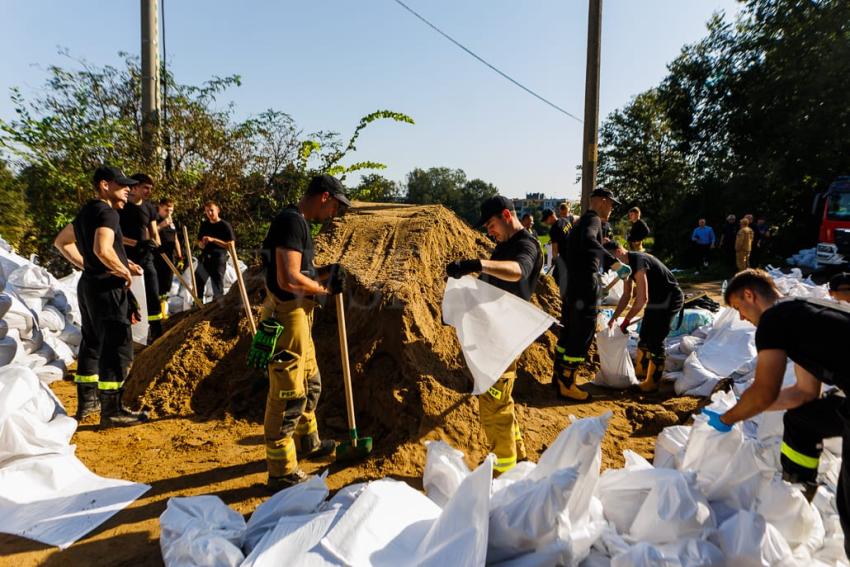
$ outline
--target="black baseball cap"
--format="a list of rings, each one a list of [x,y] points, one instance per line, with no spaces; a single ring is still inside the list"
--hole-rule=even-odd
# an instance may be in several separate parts
[[[482,226],[488,222],[493,216],[501,214],[503,210],[507,209],[515,213],[515,208],[512,200],[502,196],[497,195],[488,199],[482,203],[480,210],[481,210],[481,216],[478,223],[478,226]]]
[[[93,178],[94,184],[96,185],[103,180],[117,183],[123,186],[132,186],[138,184],[140,181],[127,176],[118,168],[103,165],[96,169]]]
[[[555,214],[553,210],[549,208],[544,208],[541,214],[541,219],[544,220],[550,216]]]
[[[613,193],[609,190],[604,188],[598,187],[591,192],[591,197],[601,197],[606,198],[610,200],[615,204],[620,204],[620,202],[615,198]]]
[[[850,291],[850,272],[845,272],[834,275],[829,281],[829,291]]]
[[[307,194],[319,194],[327,192],[345,206],[350,207],[351,203],[346,194],[342,183],[336,178],[328,174],[322,174],[312,178],[308,186]]]

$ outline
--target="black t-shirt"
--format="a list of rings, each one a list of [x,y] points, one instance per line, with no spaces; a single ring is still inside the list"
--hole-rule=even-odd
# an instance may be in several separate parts
[[[581,216],[570,232],[566,248],[567,252],[566,257],[568,277],[571,281],[583,281],[587,283],[591,281],[595,274],[599,273],[603,264],[607,266],[617,262],[616,258],[602,246],[602,223],[598,213],[590,209]]]
[[[723,224],[723,246],[726,248],[730,248],[734,249],[735,244],[737,235],[739,228],[737,222],[729,223]]]
[[[77,246],[83,258],[84,264],[83,274],[87,277],[98,281],[104,289],[123,287],[125,282],[122,278],[112,275],[94,252],[95,233],[98,228],[103,227],[111,229],[114,233],[113,249],[124,266],[128,266],[128,261],[122,241],[122,233],[118,212],[102,200],[91,200],[84,205],[72,222]]]
[[[562,217],[557,219],[555,223],[551,226],[549,231],[550,241],[558,246],[558,255],[562,256],[566,254],[566,242],[573,225],[567,218]]]
[[[123,209],[118,210],[122,232],[125,237],[138,241],[149,240],[153,238],[150,227],[152,221],[157,218],[156,208],[148,201],[143,201],[141,204],[137,205],[127,201]]]
[[[506,242],[498,243],[491,256],[491,260],[503,261],[510,260],[518,262],[522,275],[519,281],[511,282],[484,274],[480,275],[481,280],[524,299],[528,301],[535,290],[543,262],[539,242],[525,230],[520,230]]]
[[[755,336],[756,350],[780,349],[785,351],[791,360],[812,374],[820,381],[837,386],[846,392],[850,391],[850,367],[846,359],[846,352],[840,345],[850,337],[850,308],[830,302],[800,298],[782,299],[762,314]]]
[[[262,245],[264,261],[266,265],[266,284],[268,289],[279,299],[283,301],[291,300],[297,297],[293,294],[279,288],[277,281],[276,248],[284,248],[301,252],[301,273],[313,279],[317,276],[313,262],[314,258],[313,242],[309,225],[295,205],[289,205],[273,219]]]
[[[628,242],[641,242],[649,235],[650,231],[648,226],[642,219],[638,219],[632,224],[628,239],[627,237]]]
[[[158,227],[158,231],[160,238],[161,245],[165,252],[169,253],[175,250],[176,248],[177,237],[178,233],[176,224],[172,222],[171,224],[165,225],[159,225],[165,218],[157,215],[156,220]]]
[[[226,221],[220,219],[217,223],[212,223],[207,220],[202,221],[198,233],[197,241],[206,236],[219,239],[226,242],[235,240],[235,236],[231,225]],[[217,243],[209,242],[204,247],[203,251],[207,253],[217,253],[224,252],[226,249]]]
[[[668,306],[671,294],[676,294],[680,292],[677,280],[672,272],[659,260],[650,254],[638,252],[628,252],[628,263],[632,270],[631,278],[634,282],[634,275],[640,270],[644,270],[646,274],[648,290],[648,301],[647,306]]]

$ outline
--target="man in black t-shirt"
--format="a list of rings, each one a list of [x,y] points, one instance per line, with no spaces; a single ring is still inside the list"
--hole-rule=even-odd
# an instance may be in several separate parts
[[[82,340],[79,350],[75,380],[77,387],[78,405],[75,417],[79,420],[101,409],[100,426],[105,427],[117,425],[132,425],[144,420],[146,416],[127,411],[121,403],[121,394],[133,356],[132,337],[130,328],[132,307],[128,295],[132,275],[142,275],[142,268],[127,259],[122,241],[122,234],[117,211],[125,205],[128,197],[128,187],[137,184],[136,180],[127,177],[117,168],[102,166],[95,171],[93,181],[96,197],[83,206],[73,221],[64,227],[54,241],[54,245],[67,260],[83,271],[78,284],[78,299],[81,317]]]
[[[628,265],[622,264],[602,246],[602,221],[607,220],[615,204],[619,203],[608,189],[597,188],[591,193],[590,209],[582,215],[570,232],[566,246],[567,288],[561,315],[562,327],[555,353],[553,383],[560,397],[570,400],[587,401],[590,395],[578,387],[576,380],[583,370],[591,344],[595,336],[599,304],[602,294],[600,279],[602,269],[609,266],[617,272],[618,277],[625,279],[631,273]]]
[[[573,215],[555,217],[554,212],[549,209],[545,209],[543,216],[543,222],[550,226],[549,234],[552,252],[552,262],[554,267],[552,274],[559,288],[560,296],[563,302],[566,291],[566,286],[567,282],[565,256],[566,254],[566,242],[573,225],[570,219]]]
[[[267,295],[262,309],[261,320],[273,320],[282,326],[282,332],[275,342],[274,353],[268,364],[269,388],[264,424],[264,431],[269,479],[268,487],[275,491],[298,483],[307,478],[298,466],[298,458],[315,458],[331,454],[336,447],[333,441],[319,439],[315,414],[321,391],[321,380],[311,333],[313,314],[317,299],[343,292],[345,274],[341,266],[336,264],[317,269],[314,265],[313,243],[309,223],[326,221],[345,212],[350,203],[339,180],[329,175],[321,175],[312,179],[304,196],[297,205],[289,205],[273,219],[262,245],[262,253],[265,266]]]
[[[158,280],[159,297],[163,319],[167,318],[167,297],[173,281],[174,275],[162,256],[163,253],[173,265],[174,263],[179,271],[183,269],[182,265],[183,257],[176,225],[173,218],[174,204],[171,199],[164,198],[159,201],[156,220],[160,243],[159,253],[153,258]]]
[[[211,283],[214,299],[222,296],[224,292],[224,277],[226,270],[229,243],[235,241],[235,235],[230,224],[220,218],[220,206],[214,201],[208,201],[204,206],[204,212],[207,219],[201,222],[197,237],[198,245],[202,250],[199,264],[196,269],[196,279],[198,287],[198,295],[203,299],[205,287],[208,279]],[[238,270],[238,266],[233,267]]]
[[[632,207],[628,213],[628,218],[632,225],[627,240],[631,251],[643,252],[643,241],[650,233],[648,225],[641,218],[641,210],[637,207]]]
[[[131,187],[126,205],[119,212],[120,222],[123,235],[123,242],[128,258],[143,269],[149,329],[149,342],[156,340],[162,333],[162,315],[157,274],[153,257],[158,254],[160,242],[156,222],[156,209],[149,199],[153,186],[152,177],[142,173],[137,173],[130,177],[138,182]]]
[[[535,290],[543,262],[539,242],[526,231],[518,220],[512,200],[497,195],[481,204],[481,218],[478,226],[485,226],[489,235],[498,243],[489,260],[473,259],[458,260],[448,264],[446,269],[448,277],[457,278],[481,271],[481,280],[528,301]],[[480,420],[492,452],[496,455],[495,472],[500,474],[515,466],[518,460],[526,460],[526,452],[520,428],[515,415],[512,391],[516,375],[516,359],[487,392],[479,396],[479,406]]]
[[[674,275],[662,262],[650,254],[639,252],[628,252],[614,240],[603,245],[621,262],[628,264],[631,269],[631,275],[624,283],[624,289],[620,301],[608,323],[609,328],[615,326],[617,318],[628,308],[635,288],[635,299],[620,326],[623,333],[627,333],[632,320],[643,310],[635,367],[640,389],[647,392],[656,390],[663,374],[666,357],[666,351],[664,342],[670,331],[672,322],[683,306],[684,296]]]
[[[822,384],[835,386],[845,393],[850,385],[850,369],[843,346],[850,335],[850,307],[837,302],[798,298],[783,298],[770,276],[762,270],[750,269],[741,272],[732,279],[725,292],[725,302],[739,312],[741,317],[756,325],[755,343],[758,354],[754,382],[741,396],[737,404],[723,415],[705,409],[709,424],[719,431],[729,431],[734,423],[752,418],[764,411],[785,410],[781,461],[786,480],[804,483],[808,496],[813,496],[823,438],[841,435],[843,439],[842,456],[850,456],[850,409],[844,396],[835,394],[821,397]],[[836,495],[836,504],[845,538],[845,551],[850,558],[850,471],[843,460]],[[788,358],[793,362],[797,380],[793,386],[782,388]]]

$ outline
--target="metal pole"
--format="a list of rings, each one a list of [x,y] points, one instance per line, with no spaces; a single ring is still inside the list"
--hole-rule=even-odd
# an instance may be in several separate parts
[[[146,164],[153,165],[156,161],[159,151],[159,123],[160,95],[158,37],[159,33],[158,22],[158,0],[141,0],[141,76],[142,98],[142,134],[143,156]]]
[[[598,152],[599,91],[600,77],[601,42],[601,22],[602,0],[589,0],[586,77],[583,150],[582,169],[582,189],[581,200],[582,212],[587,211],[589,207],[590,195],[596,183]]]

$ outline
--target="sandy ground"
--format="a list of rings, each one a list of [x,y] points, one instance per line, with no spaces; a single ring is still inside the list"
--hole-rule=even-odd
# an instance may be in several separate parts
[[[217,304],[173,320],[165,337],[138,355],[128,394],[155,414],[151,422],[141,426],[103,431],[83,422],[73,438],[79,458],[96,474],[151,484],[151,491],[64,552],[14,536],[0,535],[0,565],[162,565],[158,519],[170,497],[214,494],[247,517],[266,496],[262,417],[265,394],[262,382],[244,372],[244,357],[248,344],[244,318],[240,319],[236,289]],[[468,393],[467,379],[452,330],[441,324],[439,310],[445,261],[486,249],[489,244],[449,213],[422,207],[375,207],[350,216],[317,242],[318,263],[341,261],[349,271],[349,298],[361,303],[346,309],[360,430],[375,438],[375,452],[365,461],[348,465],[301,462],[308,474],[330,467],[328,482],[332,491],[356,481],[392,476],[420,489],[426,439],[443,439],[465,451],[473,467],[487,452],[478,422],[477,403]],[[621,467],[626,447],[651,459],[656,435],[666,426],[686,422],[699,400],[676,397],[669,385],[656,394],[595,389],[592,403],[565,404],[554,398],[550,383],[553,334],[548,332],[521,357],[514,397],[530,456],[534,461],[570,421],[569,415],[583,417],[613,412],[602,450],[604,467]],[[335,320],[331,309],[317,316],[314,332],[325,389],[318,413],[320,429],[327,438],[346,439]],[[60,381],[52,387],[71,414],[76,404],[73,383]],[[537,291],[536,303],[549,311],[561,308],[553,285]],[[262,280],[256,275],[246,277],[253,305],[261,304]],[[718,299],[719,283],[696,286]]]

